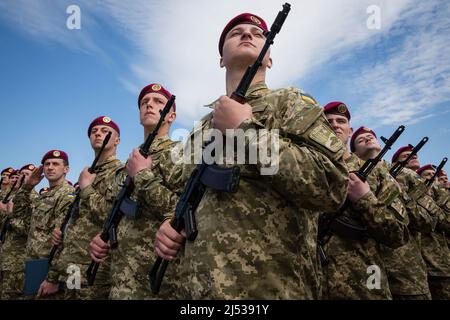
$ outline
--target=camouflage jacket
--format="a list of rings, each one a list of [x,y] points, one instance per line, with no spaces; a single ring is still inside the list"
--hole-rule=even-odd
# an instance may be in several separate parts
[[[324,286],[323,291],[325,299],[391,299],[392,297],[389,287],[385,264],[380,251],[380,243],[392,248],[400,247],[410,239],[407,228],[407,215],[405,209],[398,196],[400,191],[383,165],[378,164],[367,179],[371,191],[354,203],[350,203],[340,216],[342,220],[353,225],[367,227],[366,239],[357,240],[333,233],[325,245],[324,249],[329,260],[328,264],[324,269]],[[346,161],[350,172],[357,171],[364,162],[352,154]],[[374,270],[379,277],[376,282],[372,287],[370,275]]]
[[[148,274],[156,258],[154,243],[157,231],[166,213],[174,212],[178,197],[175,188],[168,184],[168,177],[172,169],[173,163],[170,156],[170,151],[178,144],[171,141],[167,135],[154,141],[150,153],[153,160],[153,168],[140,171],[134,178],[135,190],[133,195],[136,199],[138,204],[138,210],[135,218],[125,217],[121,221],[118,234],[119,244],[117,250],[112,250],[111,276],[112,284],[110,299],[152,299],[157,298],[170,299],[179,298],[179,280],[175,269],[179,262],[177,258],[169,264],[160,293],[156,296],[151,293]]]
[[[386,265],[390,290],[395,295],[429,295],[426,264],[421,254],[420,235],[419,231],[431,232],[437,222],[429,215],[427,211],[418,204],[416,200],[408,195],[407,191],[414,188],[418,180],[413,175],[416,173],[406,168],[396,178],[401,183],[402,189],[402,193],[401,197],[407,209],[409,223],[408,227],[411,236],[409,241],[404,245],[395,249],[391,249],[381,245],[383,258]],[[413,197],[422,197],[416,193],[410,193]]]
[[[256,164],[240,164],[240,184],[236,193],[219,192],[208,188],[196,212],[198,235],[195,242],[186,242],[185,256],[181,261],[184,270],[189,272],[186,283],[190,299],[316,299],[320,294],[319,268],[317,258],[317,221],[319,212],[335,210],[345,201],[348,178],[348,172],[342,157],[345,147],[336,136],[323,114],[322,110],[312,98],[295,88],[269,90],[263,83],[249,87],[246,98],[253,111],[251,119],[244,121],[238,129],[254,129],[259,135],[259,139],[251,139],[245,143],[245,150],[252,150],[265,144],[273,147],[279,137],[279,149],[269,150],[275,157],[273,174],[262,173],[263,159],[259,158]],[[195,128],[188,140],[188,145],[192,143],[198,133],[205,133],[211,126],[211,113],[203,118],[199,127]],[[172,178],[187,181],[194,165],[184,165],[181,175],[171,174]],[[272,135],[274,129],[279,130],[279,136]],[[226,164],[229,168],[235,164]]]
[[[51,188],[49,192],[43,194],[33,203],[29,192],[18,193],[17,198],[20,196],[21,205],[24,210],[32,210],[31,215],[30,227],[27,241],[26,250],[27,260],[32,259],[40,259],[48,257],[52,247],[51,236],[53,230],[61,224],[68,207],[73,199],[74,188],[65,181],[62,184]]]
[[[9,217],[9,229],[8,229],[5,237],[5,241],[2,247],[1,260],[1,270],[23,270],[26,256],[25,251],[31,217],[32,206],[27,208],[23,208],[23,202],[20,200],[23,194],[29,194],[30,200],[34,204],[38,198],[38,194],[34,189],[31,191],[27,191],[22,188],[15,192],[14,196],[11,198],[14,204],[12,213]],[[6,215],[6,211],[2,224],[5,223]]]
[[[114,157],[110,157],[96,167],[95,171],[96,177],[93,183],[89,186],[83,189],[80,193],[81,198],[78,211],[76,215],[72,217],[67,226],[63,243],[63,248],[59,256],[54,261],[52,266],[49,271],[48,280],[52,282],[65,281],[67,269],[70,265],[77,265],[80,269],[82,287],[87,287],[86,271],[91,261],[89,253],[89,243],[94,236],[101,233],[104,222],[112,207],[112,204],[118,193],[124,177],[124,166],[119,160]],[[101,286],[110,285],[110,258],[101,264],[98,270],[95,282],[95,286]]]

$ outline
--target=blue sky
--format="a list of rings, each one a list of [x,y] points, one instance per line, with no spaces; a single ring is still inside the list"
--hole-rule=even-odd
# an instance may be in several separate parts
[[[143,131],[138,121],[136,98],[141,88],[150,82],[159,82],[177,95],[178,119],[175,128],[191,129],[195,121],[208,111],[203,106],[224,93],[224,72],[218,65],[217,42],[222,29],[229,19],[242,12],[253,12],[265,18],[269,26],[284,2],[269,1],[169,0],[164,2],[141,0],[126,2],[116,0],[94,1],[7,0],[0,3],[1,74],[0,79],[1,150],[0,167],[12,166],[17,168],[27,163],[38,164],[45,151],[55,148],[69,152],[71,167],[68,179],[76,182],[80,170],[91,163],[93,157],[86,131],[91,119],[106,114],[119,123],[122,133],[118,156],[124,162],[132,149],[143,141]],[[398,145],[418,142],[425,134],[430,138],[421,155],[422,163],[437,163],[450,152],[450,138],[450,61],[450,5],[448,1],[374,0],[306,1],[291,1],[292,10],[272,49],[274,66],[266,78],[270,87],[297,86],[311,94],[322,105],[334,100],[345,101],[351,108],[354,128],[364,125],[373,127],[379,135],[389,136],[401,123],[408,126]],[[67,6],[77,4],[81,11],[81,30],[67,30]],[[371,14],[366,11],[371,4],[380,9],[380,29],[368,29],[367,21]]]

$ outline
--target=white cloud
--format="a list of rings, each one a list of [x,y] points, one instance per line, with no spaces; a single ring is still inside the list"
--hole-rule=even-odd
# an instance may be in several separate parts
[[[396,27],[392,30],[394,34],[402,36],[401,42],[391,49],[389,55],[377,63],[362,70],[361,75],[351,81],[358,84],[360,94],[365,97],[365,101],[357,110],[355,120],[375,127],[399,123],[412,124],[434,115],[432,108],[444,102],[450,102],[450,65],[449,61],[450,53],[450,23],[448,19],[450,12],[450,3],[441,1],[422,1],[411,7],[401,15]]]
[[[438,1],[389,0],[303,0],[291,1],[292,9],[272,49],[274,67],[268,73],[267,81],[270,87],[294,85],[313,73],[327,61],[351,59],[353,50],[368,47],[397,35],[403,37],[401,48],[386,48],[386,56],[347,81],[342,81],[343,89],[351,89],[367,98],[357,110],[356,120],[389,124],[401,121],[410,122],[426,115],[422,111],[449,97],[449,57],[448,4],[440,4],[445,12],[432,12]],[[118,31],[132,43],[124,54],[130,72],[121,75],[119,81],[131,92],[136,95],[141,87],[150,82],[161,82],[177,95],[178,121],[188,128],[208,110],[202,106],[224,93],[224,70],[219,68],[218,39],[223,28],[230,19],[241,12],[252,12],[265,18],[270,26],[284,1],[262,0],[237,1],[201,0],[185,1],[181,0],[159,1],[137,0],[130,1],[110,0],[95,3],[85,0],[76,1],[82,12],[82,30],[91,32],[80,32],[75,41],[67,35],[67,30],[58,26],[66,20],[65,8],[71,1],[20,1],[0,2],[0,17],[36,38],[46,38],[75,49],[102,55],[108,50],[96,44],[95,29],[102,21]],[[379,31],[369,30],[366,26],[367,15],[366,10],[369,5],[377,5],[381,8],[382,27]],[[375,107],[380,110],[375,117],[369,118],[369,110]],[[408,29],[415,27],[416,32],[408,34]]]

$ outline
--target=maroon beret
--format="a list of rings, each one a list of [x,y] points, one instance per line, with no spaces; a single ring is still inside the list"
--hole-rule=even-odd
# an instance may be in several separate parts
[[[120,130],[118,126],[110,117],[104,116],[100,116],[93,120],[89,126],[88,131],[88,136],[90,136],[91,131],[94,126],[101,125],[108,126],[114,129],[118,134],[120,137]]]
[[[232,29],[237,25],[242,24],[251,24],[256,26],[260,28],[264,31],[267,32],[269,31],[265,21],[263,19],[256,15],[249,13],[242,13],[234,18],[230,21],[228,23],[225,27],[220,37],[219,44],[219,52],[222,57],[223,53],[223,47],[226,35]]]
[[[35,169],[35,166],[32,164],[28,164],[24,166],[19,170],[21,172],[23,170],[29,170],[31,171]]]
[[[349,121],[351,118],[350,113],[347,107],[343,102],[335,101],[327,104],[324,108],[324,113],[327,114],[336,114],[345,116]]]
[[[394,154],[392,158],[392,163],[395,163],[400,155],[402,153],[407,151],[411,151],[413,150],[413,146],[409,145],[408,146],[404,146],[398,149]]]
[[[147,94],[152,92],[161,94],[167,98],[168,99],[172,98],[172,94],[161,85],[156,83],[154,83],[146,86],[142,89],[139,95],[138,100],[138,108],[140,108],[140,103],[143,97]],[[174,101],[173,108],[175,112],[176,110],[176,104]]]
[[[18,170],[13,170],[9,176],[10,177],[15,176],[13,175],[17,175],[17,177],[20,173],[20,171]]]
[[[446,172],[445,172],[442,168],[438,174],[438,178],[439,177],[447,176]]]
[[[428,165],[425,165],[416,170],[416,172],[420,175],[421,175],[423,171],[428,170],[436,170],[436,167],[431,164],[426,164]]]
[[[377,137],[373,130],[372,130],[369,128],[363,126],[359,128],[358,128],[354,133],[351,138],[350,143],[350,147],[352,152],[354,152],[355,151],[354,142],[357,137],[361,134],[366,133],[370,133]]]
[[[1,175],[3,175],[3,173],[6,173],[4,172],[11,174],[14,170],[12,167],[8,167],[6,168],[1,171]]]
[[[41,164],[45,164],[43,163],[48,159],[61,159],[65,160],[67,164],[69,163],[68,156],[64,151],[58,150],[50,150],[50,151],[46,153],[43,157],[41,161]]]

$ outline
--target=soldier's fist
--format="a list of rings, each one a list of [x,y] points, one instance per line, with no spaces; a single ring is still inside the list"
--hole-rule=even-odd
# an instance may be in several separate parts
[[[81,171],[78,181],[78,183],[81,190],[85,189],[87,187],[93,183],[96,177],[96,174],[91,174],[88,169],[90,168],[86,167]]]
[[[251,118],[252,114],[252,107],[248,103],[242,104],[226,96],[221,96],[215,104],[213,112],[213,127],[219,130],[225,134],[227,129],[234,129],[238,127],[245,120]]]
[[[177,254],[185,242],[186,238],[184,231],[180,234],[174,230],[170,224],[170,220],[166,220],[161,226],[157,232],[154,247],[155,245],[155,250],[160,257],[166,260],[171,260],[176,257]]]
[[[129,156],[126,166],[127,174],[132,178],[140,171],[147,168],[152,168],[152,160],[150,156],[146,158],[142,156],[138,149],[133,149],[132,153]]]
[[[51,237],[52,241],[52,244],[55,246],[59,246],[61,244],[62,240],[62,233],[60,229],[55,228],[52,233]]]
[[[357,201],[370,191],[370,187],[367,182],[362,182],[358,177],[358,176],[353,173],[350,173],[349,177],[348,192],[348,196],[347,194],[348,199],[352,202],[356,202]]]
[[[96,262],[100,263],[105,261],[108,255],[110,247],[108,243],[106,243],[101,239],[100,234],[99,234],[94,237],[90,243],[90,250],[89,250],[91,258]]]

